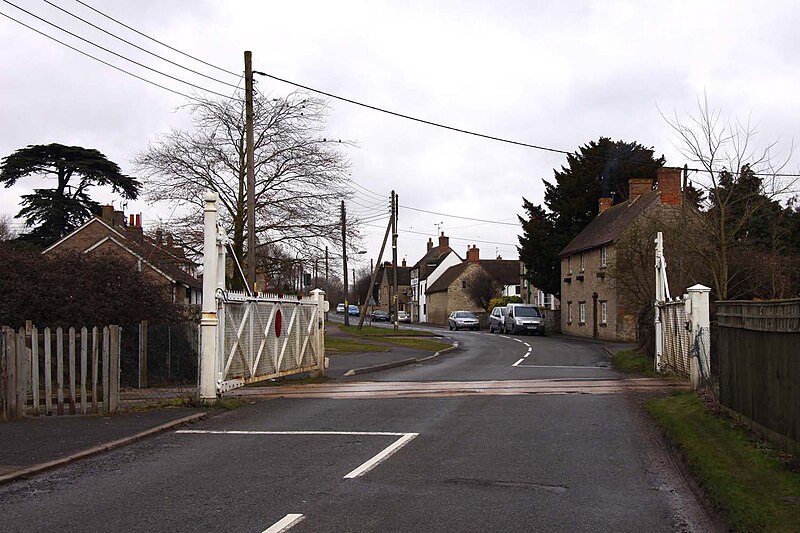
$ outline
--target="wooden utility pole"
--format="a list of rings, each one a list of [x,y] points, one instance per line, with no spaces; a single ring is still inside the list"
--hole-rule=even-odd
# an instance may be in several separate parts
[[[349,309],[348,294],[349,290],[348,285],[347,257],[346,236],[346,218],[345,203],[343,199],[341,202],[341,220],[342,242],[343,277],[344,295],[344,325],[349,327]]]
[[[245,71],[245,93],[246,115],[246,163],[247,185],[247,212],[248,232],[247,277],[248,291],[256,292],[256,254],[255,221],[255,188],[254,165],[254,140],[253,123],[254,119],[253,104],[253,86],[252,55],[251,51],[244,51]]]
[[[326,284],[325,288],[326,292],[329,291],[329,255],[328,246],[326,246],[325,249],[325,280]]]
[[[377,260],[377,268],[374,267],[371,259],[371,268],[372,272],[367,300],[363,305],[361,309],[359,322],[358,326],[359,330],[362,328],[365,318],[367,302],[371,299],[376,281],[377,273],[380,268],[384,251],[392,225],[392,217],[390,217]]]
[[[393,293],[394,319],[394,329],[398,330],[398,288],[397,265],[397,239],[398,235],[397,230],[397,209],[398,197],[393,189],[391,193],[392,197],[392,253],[393,279],[392,283],[393,287]]]

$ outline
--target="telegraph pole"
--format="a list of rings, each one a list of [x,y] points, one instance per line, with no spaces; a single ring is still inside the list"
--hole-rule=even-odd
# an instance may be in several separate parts
[[[329,255],[328,246],[326,246],[325,249],[325,280],[326,284],[325,288],[326,292],[329,291]]]
[[[360,317],[358,326],[359,330],[362,328],[365,317],[367,304],[372,296],[376,280],[378,270],[382,263],[382,259],[385,248],[392,225],[392,218],[390,217],[382,243],[377,260],[377,268],[374,267],[371,258],[371,269],[372,273],[369,288],[369,293],[366,301],[361,308]]]
[[[349,327],[349,309],[348,294],[349,290],[348,285],[347,257],[346,236],[346,218],[345,203],[343,199],[341,202],[341,220],[342,242],[343,274],[344,298],[344,325]]]
[[[254,140],[253,123],[254,119],[253,104],[253,86],[252,55],[251,51],[244,51],[245,71],[245,93],[246,115],[246,163],[247,185],[247,215],[248,229],[247,276],[248,292],[256,293],[256,264],[255,209],[254,146]]]
[[[397,239],[398,235],[397,230],[397,195],[393,189],[391,193],[392,197],[392,253],[393,279],[392,283],[393,287],[393,293],[394,319],[394,330],[398,330],[398,294],[397,259]]]

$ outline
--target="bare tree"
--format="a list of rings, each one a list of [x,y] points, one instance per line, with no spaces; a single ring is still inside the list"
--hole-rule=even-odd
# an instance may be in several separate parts
[[[6,241],[14,239],[16,237],[16,233],[13,228],[12,217],[9,215],[0,215],[0,241]]]
[[[256,225],[258,247],[278,243],[286,250],[306,252],[309,247],[322,251],[325,242],[341,242],[338,202],[353,195],[348,185],[349,162],[339,149],[351,143],[326,139],[323,135],[327,106],[325,101],[296,92],[285,97],[269,99],[258,93],[254,98],[254,154]],[[244,98],[240,96],[234,99],[224,100],[197,99],[186,105],[192,116],[192,130],[173,129],[159,138],[135,158],[136,167],[144,177],[147,201],[170,203],[187,209],[170,220],[170,227],[182,243],[198,253],[202,243],[202,212],[204,191],[213,189],[219,196],[220,217],[229,232],[235,254],[242,260],[245,253],[247,212],[245,125]],[[353,234],[353,225],[347,230]]]
[[[503,289],[503,284],[498,280],[482,268],[478,268],[467,277],[465,291],[472,301],[480,308],[485,311],[489,311],[490,301],[501,294]]]
[[[779,144],[777,140],[761,146],[757,144],[758,127],[749,120],[744,122],[723,117],[721,110],[711,109],[706,96],[702,100],[698,99],[698,108],[695,115],[664,117],[676,134],[678,141],[676,146],[688,160],[701,166],[693,185],[705,193],[701,199],[700,208],[706,213],[696,235],[686,235],[694,245],[693,250],[703,261],[710,274],[715,296],[721,300],[737,295],[737,288],[746,283],[745,270],[737,268],[733,260],[741,248],[747,246],[747,230],[756,215],[772,202],[784,199],[796,191],[797,177],[782,172],[792,157],[793,144],[782,156],[779,152]]]

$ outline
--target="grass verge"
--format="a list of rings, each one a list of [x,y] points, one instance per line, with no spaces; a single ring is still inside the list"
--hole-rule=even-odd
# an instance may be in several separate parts
[[[390,348],[386,346],[372,343],[365,342],[359,338],[351,337],[342,337],[330,336],[325,338],[325,347],[327,351],[338,353],[347,352],[387,352]]]
[[[382,341],[389,343],[417,350],[435,352],[443,350],[452,346],[451,344],[441,342],[428,339],[410,338],[386,338]]]
[[[360,331],[356,325],[345,326],[343,325],[338,325],[339,330],[345,333],[356,336],[391,337],[401,336],[405,337],[407,336],[412,337],[416,336],[421,337],[427,337],[432,335],[427,332],[414,330],[402,329],[395,330],[390,328],[371,326],[364,325]]]
[[[643,375],[647,377],[658,378],[665,378],[664,374],[655,373],[653,360],[642,354],[633,350],[615,352],[612,356],[612,363],[614,368],[619,371],[625,373],[633,373]]]
[[[761,442],[753,439],[748,433],[729,418],[713,414],[695,392],[684,392],[675,395],[648,400],[645,407],[663,428],[671,442],[678,447],[690,469],[700,483],[713,506],[723,514],[731,531],[742,532],[766,531],[781,532],[800,531],[800,472],[795,464],[793,472],[788,460]]]

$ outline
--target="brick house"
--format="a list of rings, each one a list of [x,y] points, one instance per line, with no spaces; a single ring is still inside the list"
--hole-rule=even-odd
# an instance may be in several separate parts
[[[394,270],[390,262],[385,262],[380,268],[376,282],[377,288],[377,299],[375,308],[390,312],[391,296],[390,287],[393,288],[394,276]],[[409,297],[411,292],[410,277],[410,273],[411,267],[408,267],[404,258],[397,271],[398,295],[397,301],[399,310],[408,312],[409,304]]]
[[[174,302],[186,305],[197,305],[201,304],[202,288],[201,281],[194,276],[194,264],[186,258],[182,249],[174,243],[171,234],[164,234],[161,230],[157,230],[154,238],[144,235],[141,223],[141,215],[131,215],[127,221],[122,211],[115,211],[112,206],[102,206],[100,216],[94,217],[60,240],[43,251],[42,254],[56,254],[67,251],[72,251],[87,254],[111,253],[130,261],[132,267],[142,272],[149,279],[165,288],[172,297]]]
[[[630,231],[634,223],[645,218],[656,221],[675,216],[682,209],[681,168],[660,168],[657,174],[657,185],[654,190],[652,179],[629,179],[629,199],[612,207],[612,198],[599,198],[599,213],[559,254],[561,266],[561,331],[566,334],[612,340],[632,341],[637,339],[637,323],[639,310],[626,301],[610,273],[616,257],[615,245]]]
[[[447,324],[447,318],[454,310],[469,310],[481,315],[486,311],[479,308],[473,301],[467,289],[471,276],[479,270],[483,270],[500,282],[503,286],[502,294],[519,294],[521,283],[521,276],[520,261],[496,259],[492,260],[480,260],[479,249],[473,245],[467,252],[467,260],[450,267],[429,286],[426,292],[428,307],[428,322],[442,325]]]
[[[410,313],[412,322],[425,322],[429,321],[427,309],[427,299],[426,292],[429,286],[435,282],[447,269],[462,262],[462,258],[449,247],[449,239],[442,231],[438,241],[438,246],[434,247],[432,239],[428,240],[426,253],[415,265],[410,268],[409,275],[410,292],[406,311]]]

